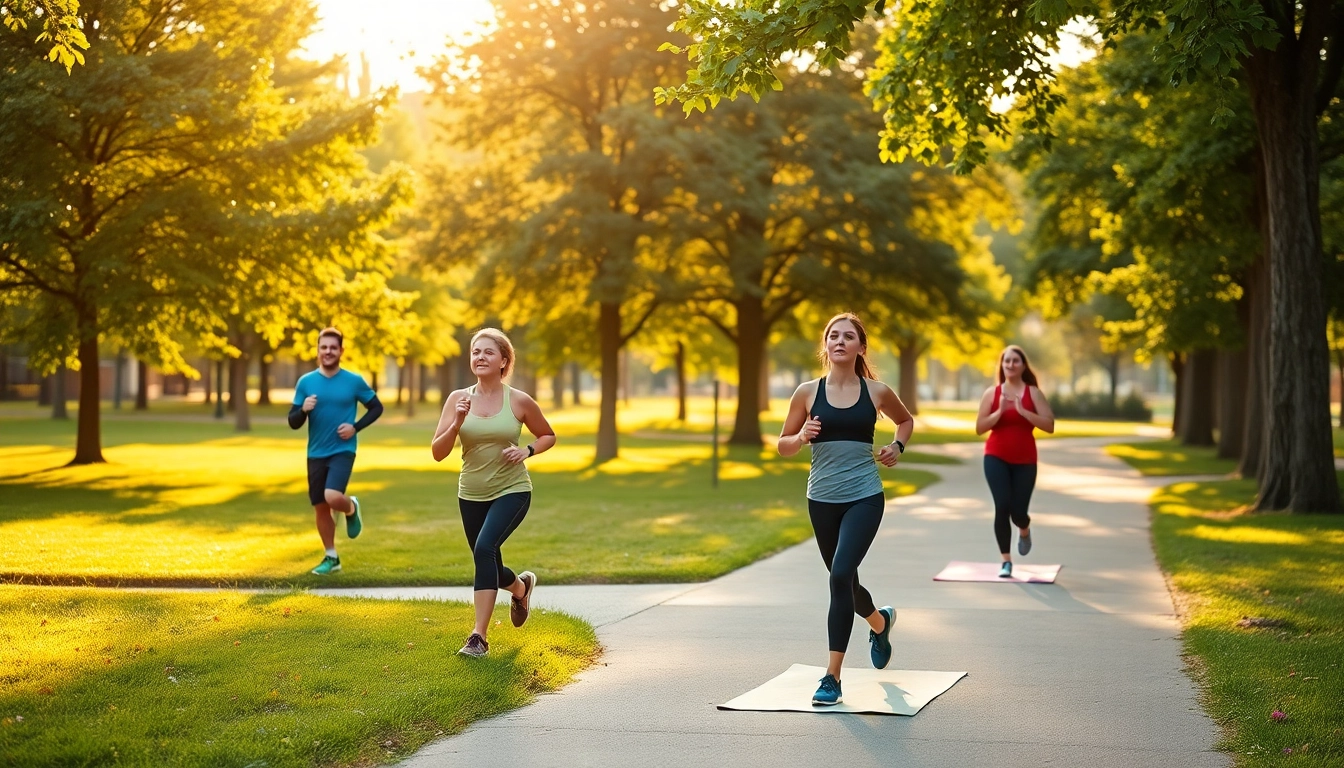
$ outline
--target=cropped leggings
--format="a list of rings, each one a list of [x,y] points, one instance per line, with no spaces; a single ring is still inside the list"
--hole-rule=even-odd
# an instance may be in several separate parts
[[[993,498],[995,510],[994,531],[1001,554],[1007,554],[1010,550],[1012,524],[1024,529],[1030,526],[1029,506],[1037,476],[1037,464],[1011,464],[995,456],[985,455],[984,460],[984,472]]]
[[[866,618],[876,611],[871,595],[859,582],[857,571],[876,535],[881,523],[885,501],[882,492],[859,500],[837,503],[808,500],[809,514],[823,560],[829,572],[830,600],[827,625],[829,650],[842,653],[846,651],[855,615]]]
[[[517,576],[502,563],[501,545],[523,520],[530,506],[531,492],[524,491],[506,494],[490,501],[472,501],[459,498],[459,506],[468,543],[473,552],[475,569],[474,589],[478,591],[505,588],[512,584]]]

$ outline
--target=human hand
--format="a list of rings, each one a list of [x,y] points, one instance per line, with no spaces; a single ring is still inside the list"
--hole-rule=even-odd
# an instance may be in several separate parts
[[[510,446],[503,450],[502,455],[505,461],[510,464],[518,464],[525,460],[529,455],[527,450],[523,448],[515,446]]]
[[[356,432],[354,426],[348,423],[344,423],[338,426],[337,431],[339,437],[344,440],[347,440],[354,436]]]
[[[817,417],[813,416],[808,419],[803,426],[798,435],[802,443],[809,444],[816,438],[820,431],[821,427],[821,420]]]
[[[315,407],[317,403],[317,395],[310,395],[303,400],[302,411],[306,413],[311,412]]]
[[[455,407],[455,423],[460,426],[471,409],[471,398],[468,396],[463,396],[457,403]]]
[[[1000,409],[1004,412],[1017,411],[1019,406],[1017,398],[1008,397],[1006,396],[1002,398]]]
[[[896,466],[899,461],[901,454],[898,448],[893,444],[889,444],[883,446],[879,451],[877,457],[878,462],[888,468]]]

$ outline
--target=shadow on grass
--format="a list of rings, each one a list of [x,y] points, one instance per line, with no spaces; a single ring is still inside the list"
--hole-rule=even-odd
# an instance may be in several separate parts
[[[262,764],[273,766],[390,763],[438,735],[460,731],[473,721],[521,706],[540,692],[558,688],[589,663],[598,649],[592,629],[560,614],[534,615],[526,632],[493,632],[489,658],[467,660],[455,653],[472,620],[469,606],[442,602],[335,599],[304,595],[142,594],[70,589],[42,590],[0,586],[0,620],[7,643],[0,647],[0,706],[7,718],[0,727],[0,755],[8,765],[63,765],[115,763],[200,766]]]

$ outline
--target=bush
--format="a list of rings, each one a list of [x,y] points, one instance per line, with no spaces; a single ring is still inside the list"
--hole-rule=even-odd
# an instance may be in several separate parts
[[[1100,393],[1080,393],[1073,396],[1061,395],[1052,400],[1051,406],[1057,418],[1151,422],[1153,413],[1137,392],[1132,392],[1127,397],[1113,404],[1108,394]]]

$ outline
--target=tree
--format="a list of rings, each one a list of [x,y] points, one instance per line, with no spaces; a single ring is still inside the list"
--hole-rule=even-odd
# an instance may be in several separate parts
[[[83,21],[78,17],[79,7],[77,0],[0,0],[0,19],[11,32],[26,30],[30,22],[41,21],[42,30],[35,38],[34,43],[51,43],[45,58],[65,67],[68,74],[75,63],[84,64],[85,58],[81,51],[89,49],[89,43],[83,31]]]
[[[439,103],[449,111],[449,141],[474,161],[474,167],[440,172],[432,183],[430,209],[441,213],[425,248],[448,263],[479,265],[474,293],[495,308],[529,306],[538,309],[566,294],[577,295],[594,309],[602,392],[597,443],[598,461],[617,456],[616,406],[619,351],[637,334],[657,305],[656,286],[662,264],[643,261],[642,245],[653,229],[649,219],[670,192],[667,149],[660,144],[678,121],[647,106],[649,89],[673,82],[673,63],[654,51],[676,13],[657,0],[533,3],[528,0],[504,0],[496,4],[495,28],[480,39],[454,46],[427,71]]]
[[[350,192],[351,204],[323,178],[349,178],[351,147],[376,126],[376,101],[340,108],[291,95],[322,73],[289,59],[314,22],[312,7],[274,0],[185,7],[148,0],[110,0],[88,13],[94,46],[80,78],[53,77],[35,43],[0,36],[0,68],[7,72],[0,114],[0,152],[11,158],[0,171],[0,200],[9,215],[0,219],[0,302],[28,308],[29,323],[5,333],[29,342],[37,367],[49,371],[67,361],[77,365],[82,379],[75,463],[101,462],[98,371],[99,343],[106,339],[169,372],[191,371],[183,355],[184,345],[200,338],[205,349],[230,349],[228,317],[254,321],[243,310],[268,291],[291,295],[283,279],[311,264],[361,238],[361,225],[379,222],[389,208],[393,181]],[[311,286],[315,275],[293,284]]]
[[[1050,137],[1051,117],[1061,103],[1049,57],[1065,24],[1078,17],[1095,19],[1102,38],[1113,42],[1137,27],[1155,31],[1154,57],[1175,85],[1210,76],[1225,95],[1236,91],[1238,74],[1244,74],[1263,164],[1270,287],[1266,466],[1257,507],[1298,511],[1339,511],[1340,503],[1328,418],[1328,363],[1319,202],[1320,162],[1317,121],[1333,107],[1344,63],[1344,14],[1335,0],[1241,0],[1204,4],[1148,0],[1101,6],[1086,2],[1038,2],[1025,7],[988,0],[956,2],[901,3],[879,46],[882,53],[868,90],[884,116],[883,149],[893,160],[911,156],[936,163],[943,147],[951,147],[954,167],[966,169],[987,159],[985,135],[1007,136],[1016,126],[993,106],[997,98],[1017,97],[1022,118],[1016,128]],[[780,82],[774,72],[786,52],[808,50],[824,64],[848,56],[851,30],[872,4],[881,15],[886,1],[751,0],[728,6],[712,0],[689,0],[678,28],[699,40],[688,52],[697,64],[681,87],[656,92],[660,100],[681,99],[688,111],[743,92],[758,98]],[[1221,121],[1234,115],[1227,99],[1209,115]]]

